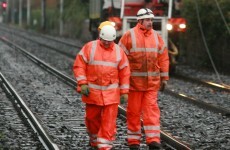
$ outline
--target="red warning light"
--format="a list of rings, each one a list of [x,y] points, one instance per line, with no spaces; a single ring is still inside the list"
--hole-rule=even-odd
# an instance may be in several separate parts
[[[5,8],[7,7],[7,3],[6,2],[2,2],[2,7]]]

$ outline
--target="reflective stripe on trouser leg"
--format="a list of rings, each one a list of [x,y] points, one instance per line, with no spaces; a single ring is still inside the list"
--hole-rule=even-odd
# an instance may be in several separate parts
[[[101,114],[102,106],[99,106],[91,104],[86,104],[85,112],[86,112],[85,118],[85,122],[87,129],[90,139],[90,145],[93,146],[97,146],[97,134],[101,125]]]
[[[116,121],[118,110],[118,104],[113,104],[109,105],[103,106],[103,110],[101,116],[101,125],[99,130],[98,135],[97,141],[99,150],[107,150],[111,149],[113,145],[112,145],[114,140],[115,140],[114,136],[115,138],[116,125]]]
[[[127,110],[127,124],[128,132],[127,130],[128,145],[135,144],[140,144],[141,134],[141,123],[140,119],[141,115],[141,105],[143,94],[143,92],[130,91],[129,94]]]
[[[155,91],[145,91],[144,94],[142,104],[143,119],[143,123],[146,139],[146,143],[148,144],[154,141],[160,143],[160,111],[158,106],[157,99],[158,93]]]

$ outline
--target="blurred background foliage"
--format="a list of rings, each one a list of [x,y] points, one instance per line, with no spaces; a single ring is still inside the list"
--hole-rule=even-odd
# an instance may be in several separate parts
[[[83,1],[78,0],[74,0],[72,1],[64,1],[64,13],[63,18],[66,25],[66,29],[65,27],[67,33],[73,34],[72,37],[81,37],[79,36],[83,33],[80,31],[82,31],[81,27],[87,27],[83,24],[88,17],[88,12],[89,12],[88,8],[88,3],[87,3]]]
[[[62,36],[66,36],[74,38],[80,38],[78,37],[82,34],[81,30],[82,31],[81,27],[82,27],[84,22],[88,17],[88,5],[87,1],[81,0],[74,0],[72,1],[68,0],[64,0],[63,16],[62,17],[64,25],[64,35]],[[47,6],[46,9],[46,30],[44,31],[43,32],[55,35],[59,35],[59,20],[61,16],[60,15],[60,7],[59,0],[57,0],[56,4],[55,2],[55,7],[51,7]],[[37,31],[42,31],[41,26],[41,9],[42,8],[38,7],[36,9],[32,9],[31,12],[31,16],[32,26],[26,27],[33,29]]]
[[[229,32],[230,24],[230,0],[184,0],[184,4],[182,12],[183,17],[185,17],[187,21],[187,30],[184,36],[182,37],[181,42],[183,46],[181,48],[181,56],[182,54],[188,63],[193,65],[197,67],[204,67],[212,69],[211,62],[204,44],[204,40],[202,38],[201,30],[203,30],[203,34],[209,51],[215,63],[219,70],[226,72],[230,72],[230,61],[227,60],[230,58],[230,30]],[[217,6],[216,1],[218,2],[220,8],[225,20],[227,23],[226,25],[221,16],[220,12]],[[200,20],[202,27],[201,29],[199,25]],[[198,21],[198,13],[201,18]]]

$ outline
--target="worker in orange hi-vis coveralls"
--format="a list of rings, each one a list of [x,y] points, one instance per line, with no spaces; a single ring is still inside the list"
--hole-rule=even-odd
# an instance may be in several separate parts
[[[140,149],[141,129],[141,119],[143,119],[143,127],[145,134],[146,142],[150,149],[161,149],[160,138],[160,112],[157,101],[158,95],[158,91],[164,89],[167,84],[169,67],[168,51],[164,44],[164,42],[161,37],[157,32],[152,29],[152,23],[154,16],[150,9],[143,8],[138,11],[137,16],[138,22],[136,26],[125,33],[120,39],[119,44],[123,49],[127,55],[129,60],[131,71],[130,84],[130,88],[128,100],[127,113],[127,126],[128,130],[127,132],[128,136],[127,138],[130,149]]]
[[[102,27],[98,40],[93,41],[86,43],[78,54],[74,63],[73,69],[78,85],[77,91],[82,94],[82,101],[86,103],[85,112],[85,122],[90,139],[90,144],[92,148],[96,148],[96,147],[100,150],[110,150],[113,146],[113,141],[115,140],[116,122],[117,115],[118,111],[118,104],[127,101],[128,97],[129,87],[130,69],[127,57],[123,50],[116,44],[114,42],[116,35],[116,31],[114,27],[110,25]]]

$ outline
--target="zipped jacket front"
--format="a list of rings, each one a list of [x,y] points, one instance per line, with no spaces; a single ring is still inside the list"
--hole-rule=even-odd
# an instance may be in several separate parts
[[[130,70],[127,57],[123,50],[116,44],[114,43],[108,48],[103,47],[99,39],[88,43],[83,47],[77,56],[73,66],[73,70],[79,87],[83,84],[88,84],[90,91],[89,97],[83,96],[82,98],[83,102],[90,104],[102,105],[106,105],[118,103],[120,98],[120,94],[124,94],[129,92],[129,86]],[[80,90],[78,88],[78,93]]]
[[[152,29],[152,30],[148,31],[141,29],[141,25],[138,23],[135,27],[125,33],[120,40],[119,44],[125,51],[128,57],[130,65],[131,70],[130,85],[130,90],[141,91],[146,91],[153,90],[155,91],[159,89],[161,80],[169,80],[168,72],[169,64],[168,51],[165,46],[164,42],[158,33]]]

